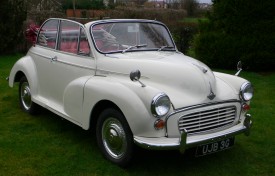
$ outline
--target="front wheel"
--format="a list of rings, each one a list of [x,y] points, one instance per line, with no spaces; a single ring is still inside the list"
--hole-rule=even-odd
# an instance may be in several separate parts
[[[19,100],[21,108],[25,111],[31,114],[36,114],[38,111],[39,106],[32,101],[32,97],[30,87],[27,78],[25,76],[20,79],[19,88]]]
[[[123,115],[118,111],[114,109],[105,109],[100,115],[97,123],[96,130],[97,143],[105,158],[120,166],[124,167],[130,164],[131,160],[133,156],[133,150],[134,146],[133,141],[133,136],[128,124]]]

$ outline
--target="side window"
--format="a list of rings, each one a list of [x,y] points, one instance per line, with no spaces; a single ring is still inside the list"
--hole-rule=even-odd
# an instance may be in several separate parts
[[[60,50],[66,52],[77,54],[78,44],[78,38],[80,30],[80,26],[76,23],[69,21],[61,21],[60,30],[59,51]]]
[[[48,21],[42,26],[42,27],[38,36],[38,39],[37,44],[47,47],[52,48],[54,49],[56,45],[56,41],[58,28],[58,20],[53,19]]]
[[[60,31],[59,46],[59,50],[62,51],[76,54],[85,55],[89,55],[90,53],[90,49],[87,38],[83,29],[80,25],[71,21],[68,21],[62,20],[60,26]]]
[[[89,55],[90,53],[90,49],[87,37],[83,28],[81,28],[80,31],[80,37],[79,42],[80,40],[79,45],[79,52],[77,52],[81,55]]]

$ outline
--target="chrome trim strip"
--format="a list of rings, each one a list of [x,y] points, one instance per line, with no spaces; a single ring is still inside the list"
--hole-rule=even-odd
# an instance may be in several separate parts
[[[206,103],[194,105],[189,106],[178,109],[174,109],[176,110],[168,115],[169,116],[171,116],[177,113],[179,113],[185,111],[194,109],[199,108],[205,107],[208,106],[220,104],[231,103],[240,103],[241,105],[241,101],[236,99],[230,99],[232,100],[219,101]]]
[[[108,70],[98,69],[97,70],[98,73],[99,71],[100,75],[104,75],[105,76],[110,74],[119,75],[125,76],[129,76],[130,73],[128,74],[120,72],[116,72]]]
[[[92,53],[91,51],[89,55],[85,55],[73,53],[63,51],[59,50],[58,50],[44,46],[40,45],[36,45],[35,47],[40,47],[45,49],[50,50],[54,52],[63,54],[75,56],[80,57],[84,59],[93,59],[93,60],[95,59],[93,55],[92,57]],[[29,50],[29,52],[31,52],[35,54],[36,54],[40,55],[39,54]]]
[[[149,20],[143,19],[145,20],[135,19],[122,19],[124,20],[118,19],[109,19],[105,20],[100,20],[96,21],[90,25],[90,29],[89,30],[92,41],[93,45],[94,43],[94,47],[99,53],[104,54],[122,53],[120,52],[122,51],[108,52],[106,53],[99,50],[96,45],[94,37],[92,30],[93,27],[97,25],[111,23],[151,23],[161,25],[166,29],[173,44],[175,49],[170,51],[177,52],[179,52],[176,45],[174,40],[173,39],[172,35],[169,29],[164,23],[154,20]],[[152,50],[136,50],[139,51],[157,51],[154,49]],[[157,47],[156,49],[158,49]]]
[[[59,39],[61,35],[59,34],[61,33],[60,29],[61,23],[61,19],[58,19],[58,26],[56,40],[55,46],[55,50],[57,50],[58,49],[60,44],[59,43],[60,39]]]
[[[58,62],[64,64],[77,67],[90,70],[96,70],[96,68],[93,68],[81,65],[70,63],[65,61],[57,60],[59,59],[54,59],[51,57],[37,53],[38,52],[29,51],[32,53],[45,58],[50,60],[54,62]]]
[[[97,69],[93,68],[81,65],[70,63],[65,61],[58,60],[54,62],[57,62],[68,65],[77,67],[90,70],[95,70]]]
[[[69,121],[81,127],[82,127],[82,124],[77,121],[64,113],[61,112],[55,109],[51,106],[47,105],[45,105],[45,108],[56,114],[61,117],[68,120]]]
[[[114,71],[99,69],[97,69],[97,75],[100,76],[98,75],[105,76],[111,74],[116,75],[125,76],[129,77],[130,73],[115,72]],[[141,78],[144,79],[150,79],[148,77],[144,76],[141,75]]]
[[[35,52],[31,50],[29,50],[29,52],[39,56],[42,57],[46,58],[47,59],[52,60],[52,58],[48,56]],[[53,50],[54,50],[54,49],[53,48]]]

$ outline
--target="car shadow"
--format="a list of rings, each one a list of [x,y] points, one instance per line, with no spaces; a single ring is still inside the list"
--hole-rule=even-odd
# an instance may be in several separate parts
[[[245,162],[245,158],[238,159],[240,153],[243,153],[244,149],[236,144],[233,148],[224,151],[201,157],[195,157],[196,149],[189,149],[183,154],[176,150],[166,151],[162,151],[148,150],[137,147],[135,148],[134,157],[131,164],[125,168],[120,168],[125,172],[129,174],[133,173],[136,175],[143,175],[146,173],[149,175],[172,175],[177,171],[181,175],[180,173],[193,174],[191,175],[201,174],[201,170],[216,170],[216,167],[220,166],[224,167],[231,164],[234,160],[236,165],[240,165]],[[45,109],[44,108],[38,116],[39,120],[43,123],[48,124],[47,128],[53,132],[51,133],[58,133],[63,136],[70,139],[74,143],[80,146],[80,150],[83,148],[88,148],[86,155],[92,155],[98,157],[105,166],[104,167],[116,168],[119,167],[108,161],[104,159],[99,150],[97,146],[95,134],[91,129],[87,131],[76,125]],[[85,158],[90,158],[85,156],[81,156]],[[93,160],[92,158],[88,160]]]

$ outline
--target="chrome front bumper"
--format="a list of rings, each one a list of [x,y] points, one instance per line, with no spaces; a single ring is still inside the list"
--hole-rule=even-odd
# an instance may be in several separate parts
[[[143,148],[155,150],[168,150],[179,149],[182,154],[185,150],[196,146],[213,142],[225,139],[243,133],[248,136],[250,134],[250,130],[252,126],[251,114],[247,114],[246,113],[244,122],[242,125],[241,123],[230,128],[216,133],[192,136],[187,136],[187,132],[186,131],[182,132],[180,139],[178,138],[169,138],[165,137],[155,138],[150,138],[134,136],[134,143]]]

